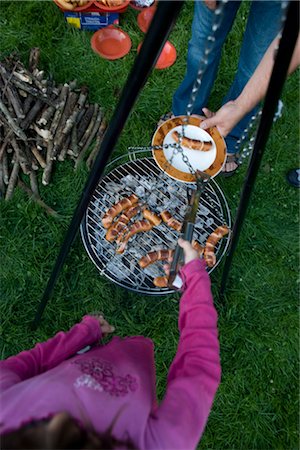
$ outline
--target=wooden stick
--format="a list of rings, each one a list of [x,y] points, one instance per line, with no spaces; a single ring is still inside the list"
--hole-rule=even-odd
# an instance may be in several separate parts
[[[13,85],[6,85],[6,94],[9,101],[13,108],[16,115],[16,117],[21,119],[25,117],[24,110],[23,112],[22,104],[17,91],[14,87]],[[4,87],[2,93],[3,95],[5,87]],[[3,76],[4,82],[5,80]]]
[[[8,143],[10,140],[13,133],[13,131],[11,130],[9,130],[4,139],[2,144],[0,148],[0,162],[2,159],[3,155]]]
[[[44,185],[48,185],[50,180],[53,164],[52,154],[53,148],[53,141],[52,139],[48,141],[47,151],[46,162],[46,166],[43,173],[42,180],[42,184]]]
[[[34,72],[35,69],[37,69],[38,64],[40,56],[40,49],[37,47],[35,47],[30,50],[29,59],[29,70],[30,72]]]
[[[97,118],[99,109],[99,105],[95,103],[94,107],[93,114],[87,128],[86,129],[83,135],[78,144],[79,148],[83,148],[94,126],[94,124]]]
[[[30,177],[30,186],[33,193],[35,195],[40,198],[38,186],[37,177],[35,172],[31,172]]]
[[[14,77],[13,77],[11,81],[15,86],[31,95],[40,99],[45,103],[51,106],[55,106],[55,103],[47,97],[47,94],[32,86],[28,84],[22,82]]]
[[[20,127],[24,130],[26,130],[29,126],[35,119],[38,114],[42,108],[44,104],[42,100],[38,99],[37,100],[33,106],[29,111],[25,118],[24,118],[20,124]]]
[[[69,134],[66,138],[64,142],[62,144],[62,148],[60,154],[58,156],[58,160],[60,161],[64,161],[70,144],[71,139],[71,135]],[[73,133],[74,128],[76,131],[76,127],[74,126],[72,130]]]
[[[3,168],[3,180],[6,185],[8,185],[9,179],[8,159],[6,151],[4,151],[2,160]]]
[[[90,105],[86,111],[85,111],[83,116],[80,120],[78,124],[77,137],[78,135],[78,142],[80,142],[84,134],[86,129],[88,126],[93,115],[94,109],[94,105]]]
[[[13,167],[9,181],[6,193],[5,198],[6,201],[10,199],[12,197],[13,191],[16,185],[20,166],[18,159],[17,158],[14,162]]]
[[[60,216],[56,211],[51,208],[35,194],[32,191],[28,186],[19,179],[17,184],[29,197],[35,201],[42,207],[46,210],[47,213],[55,217],[59,218]]]
[[[4,162],[0,161],[0,198],[4,197],[5,195],[5,187],[4,178],[3,167],[3,163]]]
[[[16,157],[20,164],[20,166],[22,170],[25,175],[29,175],[32,172],[31,161],[29,161],[26,154],[21,148],[18,144],[14,136],[11,140],[11,144],[16,154]]]
[[[27,138],[25,134],[15,122],[3,102],[0,99],[0,109],[3,114],[3,115],[7,121],[8,124],[14,133],[21,139],[25,141],[27,140]]]
[[[87,167],[88,167],[90,170],[92,166],[97,155],[99,151],[102,140],[107,127],[107,123],[105,119],[105,117],[101,122],[97,136],[95,145],[88,158],[86,162]]]
[[[79,153],[78,142],[77,133],[77,129],[75,125],[72,130],[71,137],[71,148],[67,149],[67,153],[75,157],[77,157]]]
[[[99,110],[96,120],[89,136],[77,159],[75,164],[75,168],[77,168],[80,163],[84,158],[84,157],[92,142],[99,128],[103,114],[101,110]]]
[[[36,123],[39,125],[46,126],[48,122],[51,118],[53,115],[55,111],[55,107],[51,106],[47,106],[43,112],[40,118]]]
[[[45,168],[46,166],[46,162],[43,157],[39,151],[36,147],[31,147],[31,151],[42,168]]]

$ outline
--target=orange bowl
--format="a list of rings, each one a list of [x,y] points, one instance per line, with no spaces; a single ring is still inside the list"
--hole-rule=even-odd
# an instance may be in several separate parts
[[[164,69],[169,67],[175,63],[177,57],[176,48],[168,41],[167,41],[163,48],[157,61],[155,67],[157,69]],[[137,48],[137,52],[139,52],[141,47],[142,43],[140,43]]]
[[[92,6],[94,2],[92,1],[87,2],[86,4],[80,7],[78,7],[68,10],[70,9],[65,9],[58,1],[54,0],[53,0],[58,7],[63,11],[77,12],[82,11],[87,9],[91,6]]]
[[[130,51],[131,47],[131,40],[127,33],[120,29],[110,25],[104,28],[100,29],[95,33],[93,35],[91,39],[91,45],[93,50],[101,56],[109,60],[113,60],[118,59],[126,55]]]
[[[106,12],[124,12],[127,8],[130,1],[131,0],[124,0],[122,4],[117,6],[107,6],[101,2],[97,1],[94,1],[94,5],[101,11]]]
[[[156,9],[156,4],[146,9],[145,9],[138,14],[137,18],[137,22],[139,27],[142,32],[146,33],[149,27],[155,13]]]

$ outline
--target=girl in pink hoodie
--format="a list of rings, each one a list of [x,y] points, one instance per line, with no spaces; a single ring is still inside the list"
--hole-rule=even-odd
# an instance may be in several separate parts
[[[217,326],[217,314],[213,304],[209,277],[205,269],[205,261],[201,260],[188,242],[179,240],[185,254],[185,263],[180,272],[183,282],[183,294],[180,301],[179,324],[180,337],[176,356],[169,370],[166,393],[161,403],[157,404],[155,386],[155,366],[152,340],[141,336],[123,338],[115,337],[106,345],[100,346],[98,342],[104,332],[110,332],[114,329],[101,317],[86,316],[68,332],[61,332],[46,342],[37,344],[34,348],[0,362],[1,411],[0,418],[1,448],[32,448],[52,449],[65,448],[96,449],[121,448],[181,450],[194,449],[203,433],[220,379],[220,368]],[[76,353],[87,346],[92,346],[89,351],[80,354]]]

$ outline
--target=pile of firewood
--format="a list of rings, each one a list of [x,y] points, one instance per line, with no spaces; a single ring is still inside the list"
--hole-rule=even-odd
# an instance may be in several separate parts
[[[37,173],[39,169],[43,170],[42,183],[48,185],[56,162],[63,161],[68,157],[73,159],[75,163],[75,169],[85,159],[94,139],[95,144],[86,161],[86,165],[90,168],[95,158],[106,127],[106,122],[103,113],[98,104],[87,104],[88,89],[84,86],[77,90],[76,81],[72,81],[67,84],[56,86],[54,81],[37,68],[39,56],[39,49],[35,48],[31,50],[28,69],[18,60],[13,56],[0,63],[0,188],[1,196],[7,200],[11,198],[16,184],[42,204],[39,194]],[[22,173],[28,176],[30,187],[26,183]]]

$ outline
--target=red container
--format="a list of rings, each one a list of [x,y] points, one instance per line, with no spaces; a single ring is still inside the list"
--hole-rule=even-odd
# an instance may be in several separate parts
[[[91,45],[93,50],[105,59],[112,60],[118,59],[126,55],[130,51],[131,47],[131,40],[127,33],[122,30],[111,25],[106,27],[99,30],[93,34],[91,41]]]
[[[149,27],[155,13],[156,9],[156,4],[148,8],[146,8],[138,14],[137,18],[137,22],[139,27],[142,32],[146,33]]]
[[[164,69],[169,67],[175,63],[177,57],[176,48],[168,41],[167,41],[163,48],[155,66],[156,69]],[[140,43],[137,48],[138,53],[139,52],[141,47],[142,43]]]

